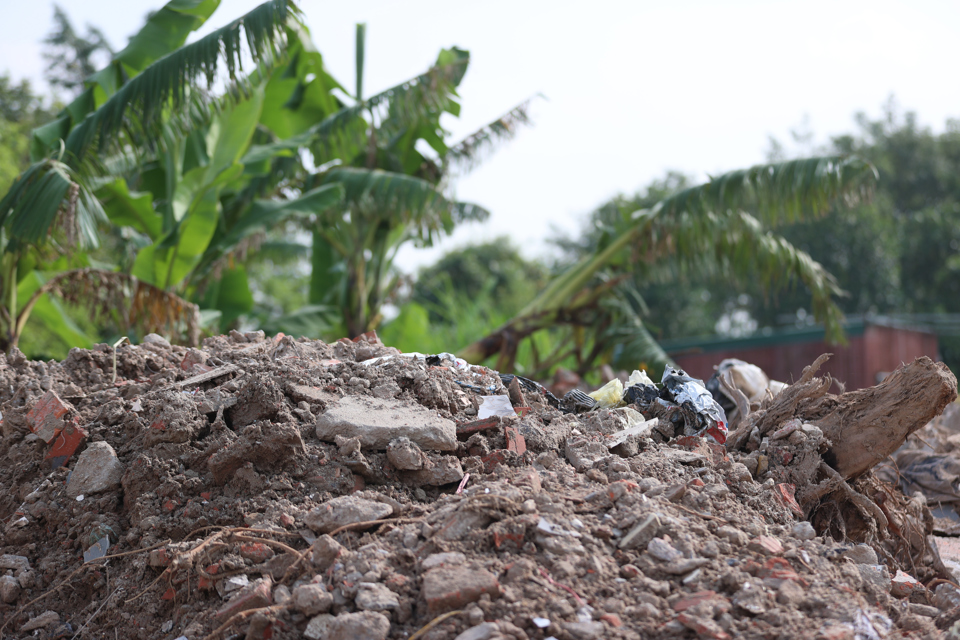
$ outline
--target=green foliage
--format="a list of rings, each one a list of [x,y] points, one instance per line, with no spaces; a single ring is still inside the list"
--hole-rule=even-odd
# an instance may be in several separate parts
[[[113,50],[100,29],[88,25],[86,37],[80,36],[75,30],[66,14],[60,6],[54,4],[54,30],[43,40],[46,47],[43,55],[47,62],[46,77],[52,88],[62,88],[71,94],[83,89],[86,79],[98,70],[95,60],[98,54],[113,55]]]
[[[183,46],[155,61],[111,96],[80,124],[72,129],[66,139],[66,150],[76,162],[83,162],[90,150],[119,150],[126,144],[149,146],[159,133],[161,125],[182,127],[176,133],[182,135],[209,118],[208,110],[223,106],[224,99],[209,101],[203,92],[193,90],[200,79],[205,79],[208,89],[212,87],[221,66],[225,67],[230,81],[236,83],[225,96],[229,105],[250,95],[255,79],[239,76],[245,55],[251,56],[259,68],[268,69],[274,65],[283,47],[287,18],[296,15],[296,7],[288,0],[272,0],[193,43]]]
[[[960,123],[951,120],[941,134],[920,126],[916,114],[899,115],[890,104],[878,120],[857,116],[858,131],[832,139],[832,152],[855,154],[874,165],[880,177],[873,198],[854,207],[828,206],[825,215],[794,220],[785,209],[758,216],[773,231],[808,256],[836,281],[832,288],[844,291],[842,295],[831,295],[836,310],[847,315],[894,314],[908,322],[913,313],[923,325],[932,313],[957,313],[960,309],[960,256]],[[810,287],[801,279],[771,288],[758,275],[762,271],[733,269],[710,246],[685,240],[675,246],[700,259],[679,261],[658,259],[633,262],[627,277],[646,307],[640,312],[645,325],[656,338],[686,337],[723,331],[732,334],[762,330],[768,327],[804,325],[815,321]],[[557,241],[567,259],[583,258],[616,240],[626,213],[652,207],[654,202],[670,195],[669,201],[686,203],[692,198],[687,179],[671,174],[634,196],[615,198],[594,211],[580,236]],[[941,353],[950,365],[960,368],[960,341],[952,335],[959,330],[947,320],[932,327],[941,333]],[[621,253],[620,262],[612,261],[613,274],[625,270],[632,258]],[[730,176],[741,184],[751,173],[740,171]],[[722,204],[723,193],[719,183],[710,189]]]
[[[520,310],[546,283],[548,276],[547,268],[538,262],[524,259],[509,238],[504,237],[482,244],[469,246],[444,254],[434,265],[421,269],[413,286],[410,298],[412,302],[430,310],[430,322],[446,321],[457,322],[457,318],[443,319],[443,314],[435,309],[447,292],[456,291],[467,297],[480,297],[487,293],[500,314],[508,318]]]
[[[439,119],[444,114],[458,115],[460,106],[455,92],[469,65],[469,53],[456,47],[440,51],[435,65],[419,76],[367,98],[362,98],[365,27],[357,26],[357,73],[356,104],[344,107],[296,137],[273,145],[274,150],[309,143],[316,157],[338,156],[341,165],[315,177],[319,184],[341,184],[344,195],[342,205],[316,217],[312,232],[310,303],[340,308],[342,319],[336,332],[353,336],[377,328],[383,318],[382,306],[397,293],[399,280],[392,263],[400,247],[409,243],[419,247],[430,246],[439,236],[450,233],[458,223],[486,220],[488,212],[476,205],[452,201],[444,192],[445,179],[451,164],[446,161],[451,150],[478,147],[482,140],[505,137],[506,124],[490,134],[486,128],[460,145],[449,145]],[[526,107],[522,105],[500,120],[505,123],[526,119]],[[466,150],[450,158],[466,157]]]
[[[876,177],[876,169],[858,158],[823,157],[757,166],[721,175],[700,186],[684,188],[659,200],[651,207],[628,212],[615,205],[603,208],[596,220],[605,224],[591,251],[585,251],[579,262],[560,273],[516,316],[493,333],[462,350],[460,355],[470,361],[480,361],[499,352],[498,368],[502,370],[515,366],[518,342],[557,324],[570,324],[578,368],[582,375],[601,358],[610,358],[617,336],[634,335],[627,355],[619,353],[618,360],[641,360],[658,370],[668,362],[640,317],[644,304],[639,294],[635,304],[611,306],[605,298],[633,275],[634,265],[654,266],[671,259],[684,269],[697,270],[713,266],[717,273],[753,278],[758,285],[768,290],[800,281],[810,290],[814,315],[837,337],[842,316],[833,298],[841,293],[833,277],[805,253],[765,228],[763,224],[820,216],[833,200],[855,203],[869,193],[869,185]],[[563,353],[548,356],[537,365],[539,369],[550,369]],[[582,335],[587,326],[592,334],[589,340]],[[758,215],[746,213],[748,207]]]
[[[30,165],[30,134],[31,130],[49,120],[52,115],[26,79],[15,84],[9,75],[5,73],[0,76],[0,193],[5,193],[24,167]]]

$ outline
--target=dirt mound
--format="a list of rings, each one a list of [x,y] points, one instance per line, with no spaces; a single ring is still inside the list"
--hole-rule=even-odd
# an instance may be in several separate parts
[[[346,640],[413,638],[441,640],[640,638],[835,638],[938,637],[959,597],[924,544],[904,556],[884,532],[865,525],[864,544],[835,541],[828,533],[857,540],[855,531],[817,523],[827,534],[819,536],[795,498],[818,479],[797,476],[816,473],[825,444],[812,425],[798,423],[783,434],[783,425],[744,420],[743,447],[731,450],[698,437],[641,437],[633,408],[564,413],[534,389],[506,388],[496,372],[443,357],[404,357],[372,338],[336,344],[233,332],[189,350],[152,337],[141,345],[73,350],[64,362],[28,362],[17,352],[0,362],[0,487],[0,635],[4,638],[298,638]],[[858,495],[891,490],[867,473],[854,483]],[[884,505],[895,524],[910,502],[901,494]],[[507,413],[483,397],[511,397]],[[914,520],[930,516],[924,505],[916,503]]]

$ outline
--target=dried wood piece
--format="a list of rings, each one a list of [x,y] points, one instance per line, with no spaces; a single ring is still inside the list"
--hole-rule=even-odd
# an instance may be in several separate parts
[[[942,412],[946,406],[957,398],[957,380],[949,368],[924,356],[890,374],[884,381],[873,387],[836,395],[827,393],[832,383],[831,377],[818,378],[814,375],[830,355],[825,353],[804,370],[802,377],[775,397],[764,401],[760,409],[748,416],[728,439],[727,448],[732,451],[744,447],[754,428],[763,436],[792,418],[816,424],[831,445],[822,458],[846,480],[855,478],[882,461],[902,445],[906,438]]]
[[[181,388],[200,384],[234,372],[241,368],[235,364],[229,364],[194,376],[179,382],[174,385]]]
[[[924,356],[896,370],[877,386],[836,395],[826,395],[804,411],[802,419],[817,424],[832,445],[823,458],[846,479],[855,478],[883,460],[901,446],[907,437],[942,412],[946,406],[957,398],[957,379],[944,363],[936,363]]]

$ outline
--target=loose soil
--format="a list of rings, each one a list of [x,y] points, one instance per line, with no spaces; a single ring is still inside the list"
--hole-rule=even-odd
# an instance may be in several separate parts
[[[768,439],[731,450],[695,436],[631,438],[611,449],[604,442],[629,425],[622,409],[563,414],[535,392],[517,387],[508,393],[523,416],[479,420],[480,395],[509,395],[496,371],[404,357],[372,338],[334,343],[236,333],[207,339],[199,350],[153,342],[72,351],[64,362],[30,362],[17,352],[0,360],[0,621],[2,638],[368,638],[585,640],[591,638],[939,638],[957,620],[960,596],[927,540],[934,523],[927,506],[865,472],[852,487],[882,504],[887,528],[865,506],[843,501],[835,487],[807,502],[827,442],[813,424],[785,415],[766,428]],[[318,438],[317,420],[344,397],[367,398],[370,405],[431,412],[431,420],[452,422],[458,436],[455,451],[417,445],[415,425],[383,449],[362,445],[363,437]],[[115,452],[120,469],[78,494],[97,468],[72,474],[92,443],[107,443]],[[33,411],[53,391],[62,402],[63,415],[46,418]],[[106,537],[106,558],[91,558]],[[71,436],[80,446],[62,455]]]

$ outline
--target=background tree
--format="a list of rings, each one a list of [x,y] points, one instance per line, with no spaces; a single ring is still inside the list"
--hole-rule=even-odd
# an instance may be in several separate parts
[[[843,294],[835,298],[836,307],[847,316],[882,315],[892,321],[936,331],[940,336],[941,354],[950,366],[960,368],[960,314],[958,275],[960,244],[960,192],[957,175],[960,170],[960,124],[950,120],[941,134],[920,125],[916,114],[900,114],[891,100],[878,120],[858,114],[856,132],[832,138],[825,147],[814,148],[810,130],[800,130],[794,137],[794,144],[823,153],[855,154],[876,165],[880,177],[873,199],[854,207],[831,206],[823,217],[778,221],[770,228],[831,272]],[[708,263],[693,270],[669,260],[649,267],[630,278],[643,304],[641,308],[645,324],[657,339],[714,334],[741,335],[773,328],[808,326],[816,322],[808,289],[803,284],[767,291],[753,276],[731,277]],[[559,239],[566,261],[592,255],[611,216],[647,206],[651,198],[681,190],[688,181],[680,176],[670,175],[634,196],[615,198],[591,213],[583,232],[575,239]],[[786,158],[785,146],[773,140],[771,157]]]
[[[74,95],[84,88],[86,79],[100,69],[101,64],[113,56],[114,51],[100,29],[88,24],[86,36],[80,36],[61,7],[54,4],[54,28],[44,40],[45,48],[43,55],[48,64],[45,74],[47,80],[53,89],[63,88],[69,95]]]
[[[7,72],[0,76],[0,193],[5,193],[21,170],[30,164],[30,131],[49,120],[52,116],[50,109],[45,106],[42,98],[26,79],[15,83]]]
[[[447,188],[452,169],[467,169],[475,164],[482,150],[512,136],[519,125],[528,122],[528,103],[523,103],[453,146],[441,124],[443,114],[458,116],[461,107],[456,91],[469,66],[469,53],[455,47],[441,51],[434,66],[424,74],[366,99],[363,93],[366,29],[361,23],[356,30],[356,75],[354,104],[333,117],[322,139],[313,148],[317,157],[320,144],[339,159],[340,165],[317,177],[321,183],[341,183],[346,194],[340,209],[332,209],[317,219],[313,231],[310,303],[342,309],[341,333],[354,336],[376,328],[382,321],[381,307],[395,293],[399,280],[392,263],[400,247],[408,243],[424,248],[463,222],[485,220],[489,213],[477,205],[450,200]]]
[[[322,277],[313,279],[312,295],[320,288],[336,292],[332,307],[342,320],[330,323],[339,334],[364,332],[379,323],[379,310],[393,286],[392,260],[398,248],[409,241],[426,245],[461,221],[483,218],[485,210],[448,199],[445,194],[450,167],[475,160],[477,149],[511,134],[515,124],[527,120],[524,104],[453,148],[447,146],[439,117],[460,111],[455,92],[470,58],[456,47],[441,52],[433,68],[407,82],[365,99],[362,94],[363,28],[358,26],[357,91],[345,105],[346,92],[326,71],[295,6],[288,0],[272,0],[191,44],[184,44],[185,35],[202,25],[216,7],[215,0],[186,5],[176,0],[150,16],[145,27],[105,68],[86,77],[81,94],[51,122],[33,131],[33,162],[0,204],[0,212],[18,251],[43,248],[60,224],[67,240],[81,235],[88,250],[99,240],[98,226],[104,217],[124,233],[113,233],[115,266],[97,274],[87,269],[92,253],[67,250],[78,277],[101,278],[119,270],[141,285],[198,302],[217,314],[223,328],[253,309],[254,300],[243,258],[259,246],[271,226],[297,218],[314,232],[313,266],[322,265]],[[9,264],[5,268],[10,345],[16,343],[30,308],[18,304],[25,266],[42,296],[60,289],[42,286],[41,256],[28,265],[8,242]],[[433,155],[417,147],[426,141]],[[227,83],[215,84],[224,71]]]
[[[519,311],[546,283],[549,275],[546,266],[536,261],[525,259],[509,238],[502,237],[492,241],[469,246],[445,253],[436,263],[420,270],[413,285],[409,300],[428,309],[431,322],[455,322],[457,318],[449,316],[449,310],[444,308],[443,301],[452,293],[457,293],[465,297],[480,298],[485,296],[503,312],[509,316]]]
[[[621,367],[645,362],[656,370],[669,361],[647,329],[641,315],[642,301],[626,288],[610,294],[626,281],[632,268],[675,259],[680,268],[696,270],[713,264],[719,272],[752,277],[769,290],[798,282],[810,289],[813,314],[827,326],[828,336],[839,337],[841,313],[833,299],[841,292],[834,279],[821,266],[782,237],[765,229],[822,213],[837,199],[855,200],[868,194],[876,169],[856,157],[846,158],[816,158],[754,167],[721,175],[702,185],[683,189],[657,202],[653,207],[626,214],[610,213],[611,225],[603,229],[595,251],[559,275],[517,316],[486,337],[461,350],[459,355],[475,363],[498,354],[497,369],[512,370],[520,342],[539,332],[564,324],[571,333],[569,340],[562,340],[554,353],[535,359],[534,370],[542,372],[571,357],[582,376],[602,358],[616,358]]]

